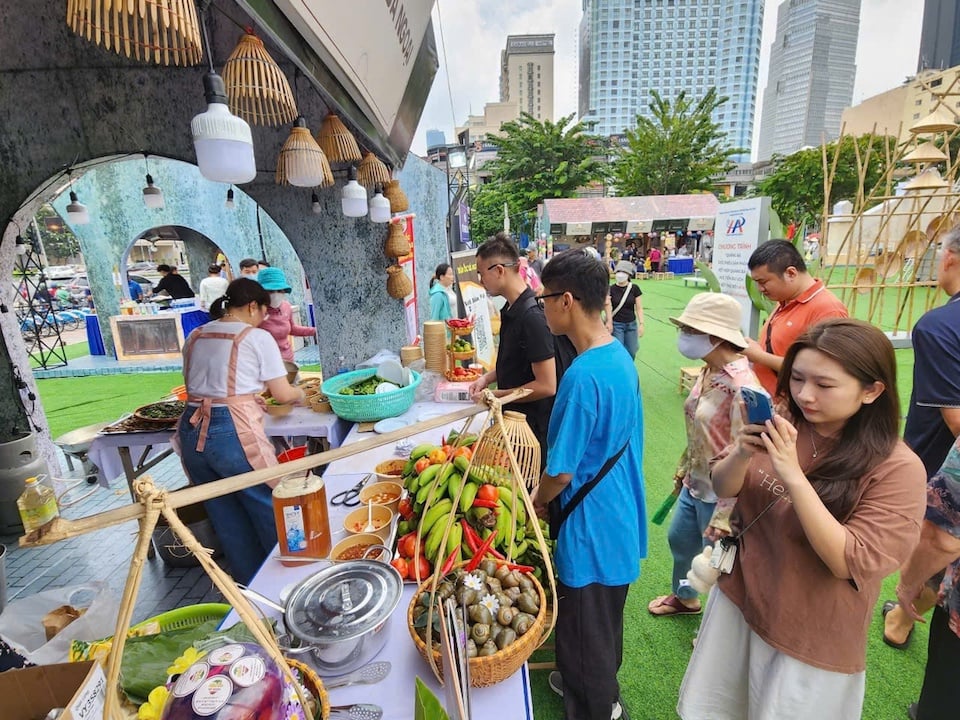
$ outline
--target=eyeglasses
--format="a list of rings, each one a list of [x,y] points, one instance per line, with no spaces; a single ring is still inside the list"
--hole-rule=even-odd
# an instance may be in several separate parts
[[[516,267],[518,263],[496,263],[487,267],[486,270],[488,272],[492,271],[494,268],[499,267],[507,268],[508,267]]]
[[[545,300],[549,298],[562,296],[567,293],[564,291],[561,292],[551,293],[535,297],[538,305],[541,309],[545,308]],[[579,301],[581,299],[579,297],[571,294],[574,299]]]

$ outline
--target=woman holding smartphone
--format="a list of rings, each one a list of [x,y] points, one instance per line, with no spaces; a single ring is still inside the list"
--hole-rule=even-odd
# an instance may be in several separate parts
[[[825,321],[807,330],[787,351],[777,384],[783,411],[763,425],[744,425],[711,474],[717,496],[738,498],[732,522],[735,540],[724,554],[732,566],[711,593],[697,643],[680,690],[678,712],[684,720],[712,719],[791,720],[848,720],[861,717],[867,630],[883,578],[899,567],[917,542],[925,505],[925,475],[922,463],[898,437],[899,412],[894,351],[884,333],[867,323],[847,318]]]

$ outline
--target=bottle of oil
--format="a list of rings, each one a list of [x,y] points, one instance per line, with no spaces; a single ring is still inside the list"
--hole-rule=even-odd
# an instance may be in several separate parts
[[[326,558],[332,548],[325,488],[322,478],[313,475],[295,474],[284,476],[273,490],[273,505],[281,555]],[[285,565],[296,565],[296,562],[281,562]]]
[[[24,533],[28,534],[46,525],[60,515],[54,491],[48,487],[39,482],[37,477],[30,477],[25,480],[25,489],[16,502],[24,528]]]

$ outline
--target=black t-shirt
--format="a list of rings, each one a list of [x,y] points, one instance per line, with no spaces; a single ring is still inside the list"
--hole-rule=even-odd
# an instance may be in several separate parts
[[[173,273],[169,273],[161,279],[154,288],[154,292],[158,293],[165,290],[173,299],[194,298],[195,294],[184,277]]]
[[[610,286],[610,297],[612,305],[612,309],[616,309],[623,298],[624,292],[629,292],[630,296],[624,301],[622,307],[614,315],[613,320],[622,323],[629,323],[637,320],[635,308],[636,299],[642,295],[642,291],[633,282],[629,282],[627,286],[621,287],[615,284]]]
[[[498,389],[511,389],[519,387],[535,379],[531,364],[554,358],[555,354],[555,337],[547,326],[543,310],[532,299],[536,296],[528,287],[518,298],[515,303],[505,306],[501,312],[500,344],[496,364]],[[551,397],[525,403],[510,404],[504,408],[525,413],[529,425],[541,441],[545,453],[546,430],[555,398]]]

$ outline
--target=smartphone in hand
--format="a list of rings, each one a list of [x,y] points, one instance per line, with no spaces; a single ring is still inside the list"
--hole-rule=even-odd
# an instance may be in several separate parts
[[[767,420],[772,420],[774,415],[773,405],[771,397],[767,391],[761,388],[755,389],[744,387],[740,389],[741,396],[746,407],[748,424],[764,425]]]

